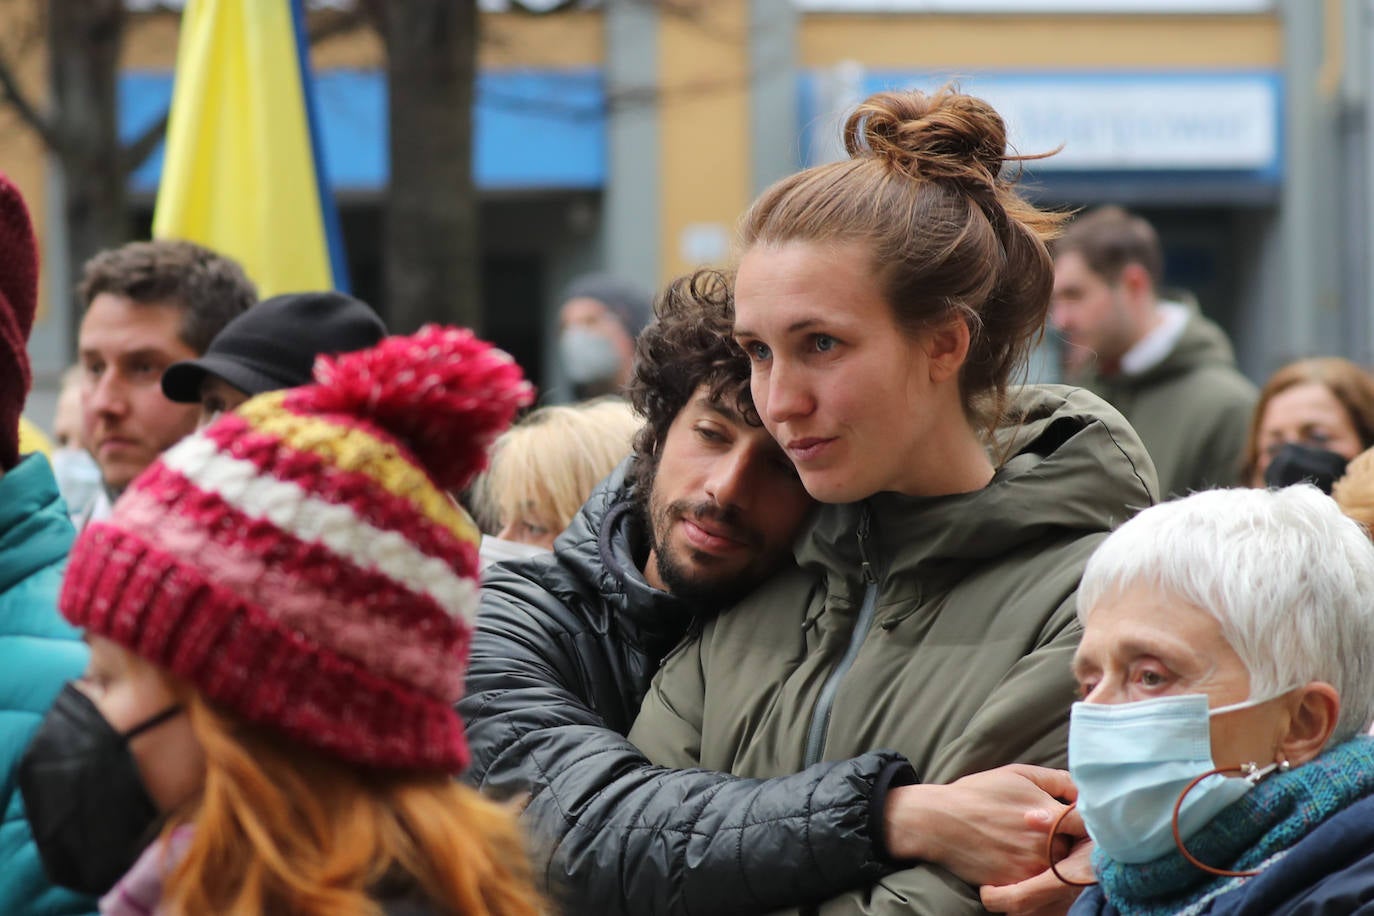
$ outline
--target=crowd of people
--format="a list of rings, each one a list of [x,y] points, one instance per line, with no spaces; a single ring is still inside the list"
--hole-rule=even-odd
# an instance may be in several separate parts
[[[1343,358],[1305,359],[1282,368],[1258,391],[1238,370],[1226,336],[1187,296],[1166,292],[1162,245],[1148,221],[1112,205],[1073,216],[1034,205],[1015,188],[1004,120],[984,100],[949,90],[875,94],[844,125],[847,158],[780,179],[743,214],[734,264],[677,278],[653,302],[601,275],[568,288],[559,349],[579,404],[542,406],[513,359],[461,328],[392,335],[368,303],[328,290],[259,298],[234,260],[185,241],[136,242],[99,255],[83,268],[77,366],[64,385],[51,460],[20,445],[20,417],[31,382],[26,342],[37,306],[37,253],[24,201],[0,178],[0,909],[5,914],[952,914],[1374,914],[1374,542],[1374,377]],[[1048,327],[1063,338],[1066,385],[1022,385],[1028,356]]]

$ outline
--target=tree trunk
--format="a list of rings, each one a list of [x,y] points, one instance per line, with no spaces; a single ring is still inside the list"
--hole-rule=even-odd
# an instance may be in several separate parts
[[[481,319],[477,197],[472,175],[472,130],[477,38],[477,0],[410,0],[403,2],[378,2],[373,8],[386,44],[389,110],[390,187],[386,202],[384,242],[385,311],[393,332],[408,333],[427,321],[461,325],[480,331]]]
[[[48,23],[52,132],[57,142],[54,152],[62,177],[69,271],[76,277],[87,260],[101,250],[124,243],[129,235],[130,225],[125,184],[125,163],[119,139],[117,94],[119,57],[125,21],[124,0],[49,0]]]

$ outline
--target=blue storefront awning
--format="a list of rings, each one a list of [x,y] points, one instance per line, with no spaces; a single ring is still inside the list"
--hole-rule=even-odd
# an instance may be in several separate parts
[[[599,190],[606,181],[606,112],[604,84],[600,69],[486,72],[479,75],[474,114],[474,177],[481,190]],[[389,172],[387,129],[387,96],[384,75],[378,71],[328,70],[315,76],[324,161],[335,191],[373,192],[385,189]],[[121,135],[127,140],[137,136],[164,114],[172,94],[171,72],[130,71],[121,75],[119,89]],[[154,193],[163,167],[161,146],[131,177],[131,191]]]

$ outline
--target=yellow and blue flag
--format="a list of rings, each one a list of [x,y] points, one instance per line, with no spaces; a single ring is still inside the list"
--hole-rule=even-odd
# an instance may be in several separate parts
[[[163,169],[154,213],[153,236],[191,240],[238,260],[258,286],[262,297],[300,290],[347,289],[348,281],[336,208],[323,168],[304,25],[303,0],[188,0],[183,13]]]

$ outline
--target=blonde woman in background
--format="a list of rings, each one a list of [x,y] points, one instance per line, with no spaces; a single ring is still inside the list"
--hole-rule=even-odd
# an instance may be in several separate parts
[[[599,482],[630,454],[632,438],[642,424],[625,400],[607,398],[575,405],[543,407],[530,413],[497,440],[492,451],[490,468],[474,488],[475,504],[485,530],[497,534],[483,538],[482,557],[488,563],[536,552],[509,546],[515,544],[548,551]]]

